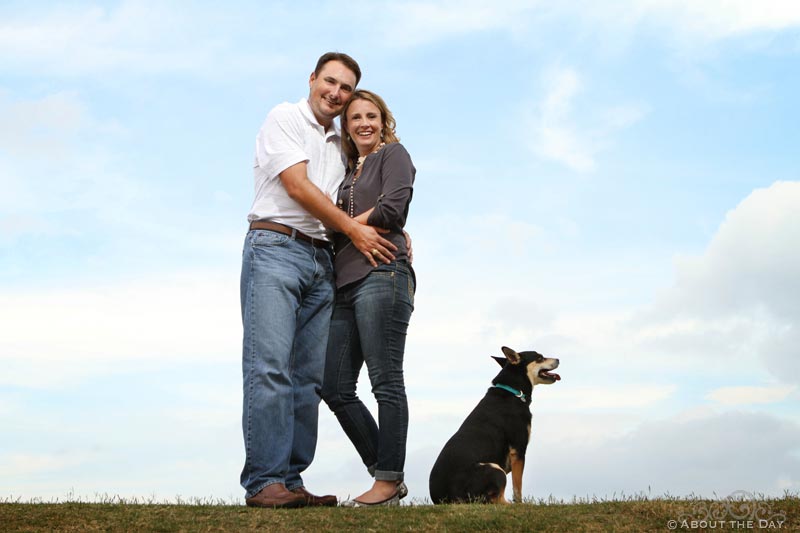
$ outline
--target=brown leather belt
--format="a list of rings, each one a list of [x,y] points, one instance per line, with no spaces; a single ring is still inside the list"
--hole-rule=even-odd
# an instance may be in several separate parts
[[[331,244],[327,241],[311,237],[305,234],[300,232],[295,229],[285,225],[268,221],[258,220],[250,223],[249,230],[255,230],[255,229],[272,231],[286,235],[295,237],[295,238],[309,243],[316,247],[327,247]]]

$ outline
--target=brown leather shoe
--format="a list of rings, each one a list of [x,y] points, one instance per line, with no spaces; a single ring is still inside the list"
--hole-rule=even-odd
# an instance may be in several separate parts
[[[288,491],[282,483],[276,483],[267,486],[254,496],[246,499],[246,505],[250,507],[279,508],[292,508],[301,507],[306,505],[306,499],[304,496]]]
[[[303,496],[305,500],[305,504],[308,506],[336,506],[338,503],[337,497],[334,495],[317,496],[309,492],[303,487],[298,487],[290,492]]]

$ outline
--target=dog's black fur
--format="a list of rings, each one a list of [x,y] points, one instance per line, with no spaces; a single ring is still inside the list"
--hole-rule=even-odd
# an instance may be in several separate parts
[[[432,469],[429,481],[430,496],[434,504],[475,502],[496,503],[508,503],[505,498],[505,490],[508,472],[512,473],[513,498],[515,502],[522,502],[522,477],[526,450],[530,438],[531,420],[530,405],[533,386],[537,384],[551,384],[560,379],[560,375],[548,372],[558,367],[559,359],[547,358],[534,351],[516,352],[508,347],[502,347],[505,358],[494,357],[503,368],[494,379],[486,394],[443,448]],[[523,398],[502,388],[495,387],[498,383],[522,392]]]

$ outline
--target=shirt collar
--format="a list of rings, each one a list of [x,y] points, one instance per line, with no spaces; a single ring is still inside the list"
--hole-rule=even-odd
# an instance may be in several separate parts
[[[338,119],[334,119],[332,123],[333,128],[326,132],[323,126],[318,121],[314,115],[307,98],[302,98],[298,103],[298,105],[302,114],[310,124],[321,129],[321,131],[325,133],[326,137],[332,136],[341,137],[340,126]]]

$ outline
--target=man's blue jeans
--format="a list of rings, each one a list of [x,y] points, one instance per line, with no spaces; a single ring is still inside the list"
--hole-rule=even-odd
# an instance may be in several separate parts
[[[403,363],[406,334],[414,304],[415,282],[413,271],[405,262],[395,262],[389,265],[381,265],[362,280],[341,288],[337,292],[328,344],[322,397],[334,413],[371,474],[378,480],[391,481],[403,481],[408,423],[408,408],[403,375]],[[378,424],[356,393],[358,375],[365,362],[373,391],[378,405]]]
[[[303,486],[301,474],[313,460],[317,439],[318,413],[326,348],[334,295],[333,263],[330,251],[276,232],[264,230],[248,231],[244,246],[240,287],[243,328],[243,414],[242,421],[246,458],[240,481],[250,498],[270,484],[282,483],[290,490]]]

